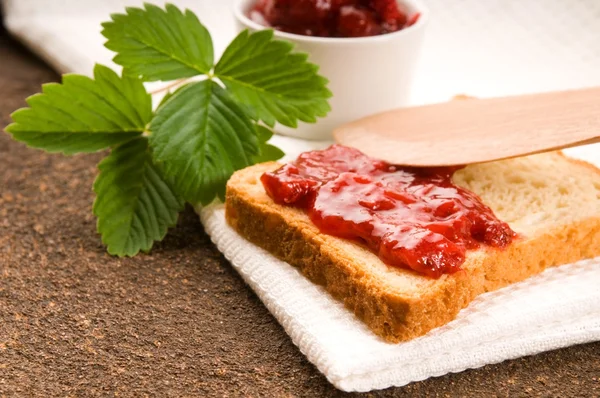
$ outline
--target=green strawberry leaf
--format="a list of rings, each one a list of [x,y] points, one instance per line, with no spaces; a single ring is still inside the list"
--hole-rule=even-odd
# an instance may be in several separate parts
[[[275,161],[281,159],[286,154],[282,150],[277,147],[270,144],[265,143],[261,143],[260,148],[260,155],[253,157],[253,163],[261,163],[271,161]]]
[[[266,142],[273,136],[273,132],[267,128],[260,125],[256,125],[257,137],[259,141],[259,155],[252,157],[253,163],[260,163],[269,161],[273,161],[281,159],[285,154],[282,150]]]
[[[102,34],[108,39],[104,46],[118,54],[113,58],[114,62],[126,68],[128,72],[140,77],[145,81],[166,81],[180,79],[208,73],[213,67],[214,59],[212,39],[208,31],[201,23],[195,14],[188,10],[183,12],[171,4],[167,4],[165,9],[146,3],[143,8],[128,7],[125,14],[115,14],[111,15],[112,22],[102,23],[103,29]]]
[[[195,204],[208,204],[217,197],[224,200],[226,182],[235,171],[255,163],[280,159],[285,153],[268,142],[273,134],[269,128],[277,123],[295,128],[299,121],[312,123],[329,112],[327,80],[318,74],[318,66],[309,63],[307,54],[293,53],[291,43],[273,39],[273,31],[242,32],[229,46],[215,67],[213,43],[209,33],[190,10],[181,11],[169,3],[163,8],[146,4],[141,8],[127,7],[125,13],[111,15],[111,21],[102,24],[107,48],[116,52],[114,61],[124,69],[121,77],[106,66],[96,65],[93,78],[71,74],[65,75],[61,84],[52,83],[44,85],[41,93],[27,99],[28,107],[12,113],[13,123],[5,129],[15,139],[35,148],[67,154],[98,151],[111,148],[111,153],[99,165],[100,173],[94,185],[96,195],[93,210],[98,219],[97,228],[110,255],[129,256],[150,250],[155,242],[163,239],[169,227],[174,226],[185,201]],[[181,80],[204,74],[205,80],[189,83],[164,97],[155,111],[143,82]]]
[[[11,115],[14,122],[5,129],[13,138],[35,148],[43,149],[49,152],[60,152],[67,154],[94,152],[123,143],[143,133],[153,114],[151,100],[140,80],[128,77],[120,77],[108,67],[96,65],[94,72],[94,79],[85,76],[73,74],[64,75],[62,84],[54,83],[44,84],[42,93],[29,97],[27,101],[29,107],[18,110]]]
[[[97,217],[97,230],[102,236],[102,240],[110,254],[121,256],[134,256],[140,251],[149,251],[154,243],[163,239],[168,229],[176,224],[179,211],[182,210],[184,202],[176,195],[162,176],[158,168],[153,164],[146,137],[138,137],[114,149],[99,165],[100,172],[94,184],[94,190],[97,196],[92,210]]]
[[[271,139],[274,134],[272,130],[261,125],[257,124],[255,125],[257,137],[261,143],[265,143],[269,140]]]
[[[249,34],[248,30],[241,32],[228,47],[215,68],[215,74],[238,101],[246,105],[251,116],[256,120],[261,120],[272,128],[276,121],[288,127],[297,127],[298,120],[310,123],[316,122],[317,118],[325,116],[330,110],[328,99],[332,94],[326,87],[328,80],[318,74],[318,67],[308,62],[306,53],[292,53],[293,45],[288,41],[273,40],[273,30],[264,30]]]
[[[248,116],[230,97],[227,92],[211,79],[187,84],[179,89],[158,109],[155,117],[150,125],[150,144],[153,150],[154,159],[161,164],[167,177],[172,180],[175,191],[188,202],[208,204],[217,196],[224,198],[225,184],[234,171],[241,169],[252,164],[252,157],[259,154],[259,145],[254,126]]]

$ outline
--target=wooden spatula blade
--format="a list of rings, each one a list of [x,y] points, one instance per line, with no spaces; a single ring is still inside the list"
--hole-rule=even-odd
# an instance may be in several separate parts
[[[452,101],[447,103],[395,110],[368,117],[342,126],[333,132],[337,143],[358,148],[370,156],[396,164],[419,166],[438,166],[477,163],[514,157],[596,142],[600,142],[600,88],[478,100]]]

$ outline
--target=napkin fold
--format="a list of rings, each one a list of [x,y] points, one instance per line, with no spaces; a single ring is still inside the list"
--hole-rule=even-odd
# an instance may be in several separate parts
[[[226,224],[222,204],[197,209],[206,230],[216,245],[282,325],[303,354],[338,388],[347,391],[366,391],[404,385],[411,382],[571,345],[600,340],[600,258],[554,268],[525,281],[479,297],[452,322],[410,342],[395,344],[386,343],[371,332],[337,301],[302,276],[296,269],[243,239]],[[425,1],[432,11],[431,29],[424,51],[421,70],[415,83],[414,104],[442,101],[462,91],[479,96],[502,95],[600,85],[600,53],[596,50],[600,37],[600,3],[595,0],[531,2],[505,0],[449,2],[445,0]],[[103,48],[99,25],[112,12],[122,12],[125,5],[141,5],[139,0],[3,0],[6,26],[13,34],[59,71],[90,74],[95,62],[112,65],[110,52]],[[192,9],[211,30],[218,55],[235,33],[229,9],[232,1],[172,0],[175,4]],[[273,142],[287,152],[287,159],[295,158],[299,152],[326,147],[328,142],[313,142],[275,136]],[[600,165],[600,146],[569,149],[568,154]]]

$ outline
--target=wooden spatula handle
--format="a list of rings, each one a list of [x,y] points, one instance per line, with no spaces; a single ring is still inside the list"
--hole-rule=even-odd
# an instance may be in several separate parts
[[[476,100],[452,101],[447,103],[395,110],[368,117],[340,127],[333,132],[337,142],[357,148],[371,156],[394,163],[421,166],[432,166],[473,163],[507,158],[590,143],[600,142],[600,88],[586,89],[511,97]]]

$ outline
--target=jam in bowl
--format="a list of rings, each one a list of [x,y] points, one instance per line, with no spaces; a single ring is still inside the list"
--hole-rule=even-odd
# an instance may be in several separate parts
[[[308,36],[329,37],[361,37],[381,35],[398,31],[413,25],[419,19],[419,12],[411,15],[404,11],[396,0],[257,0],[249,13],[249,18],[258,23],[285,32]]]

